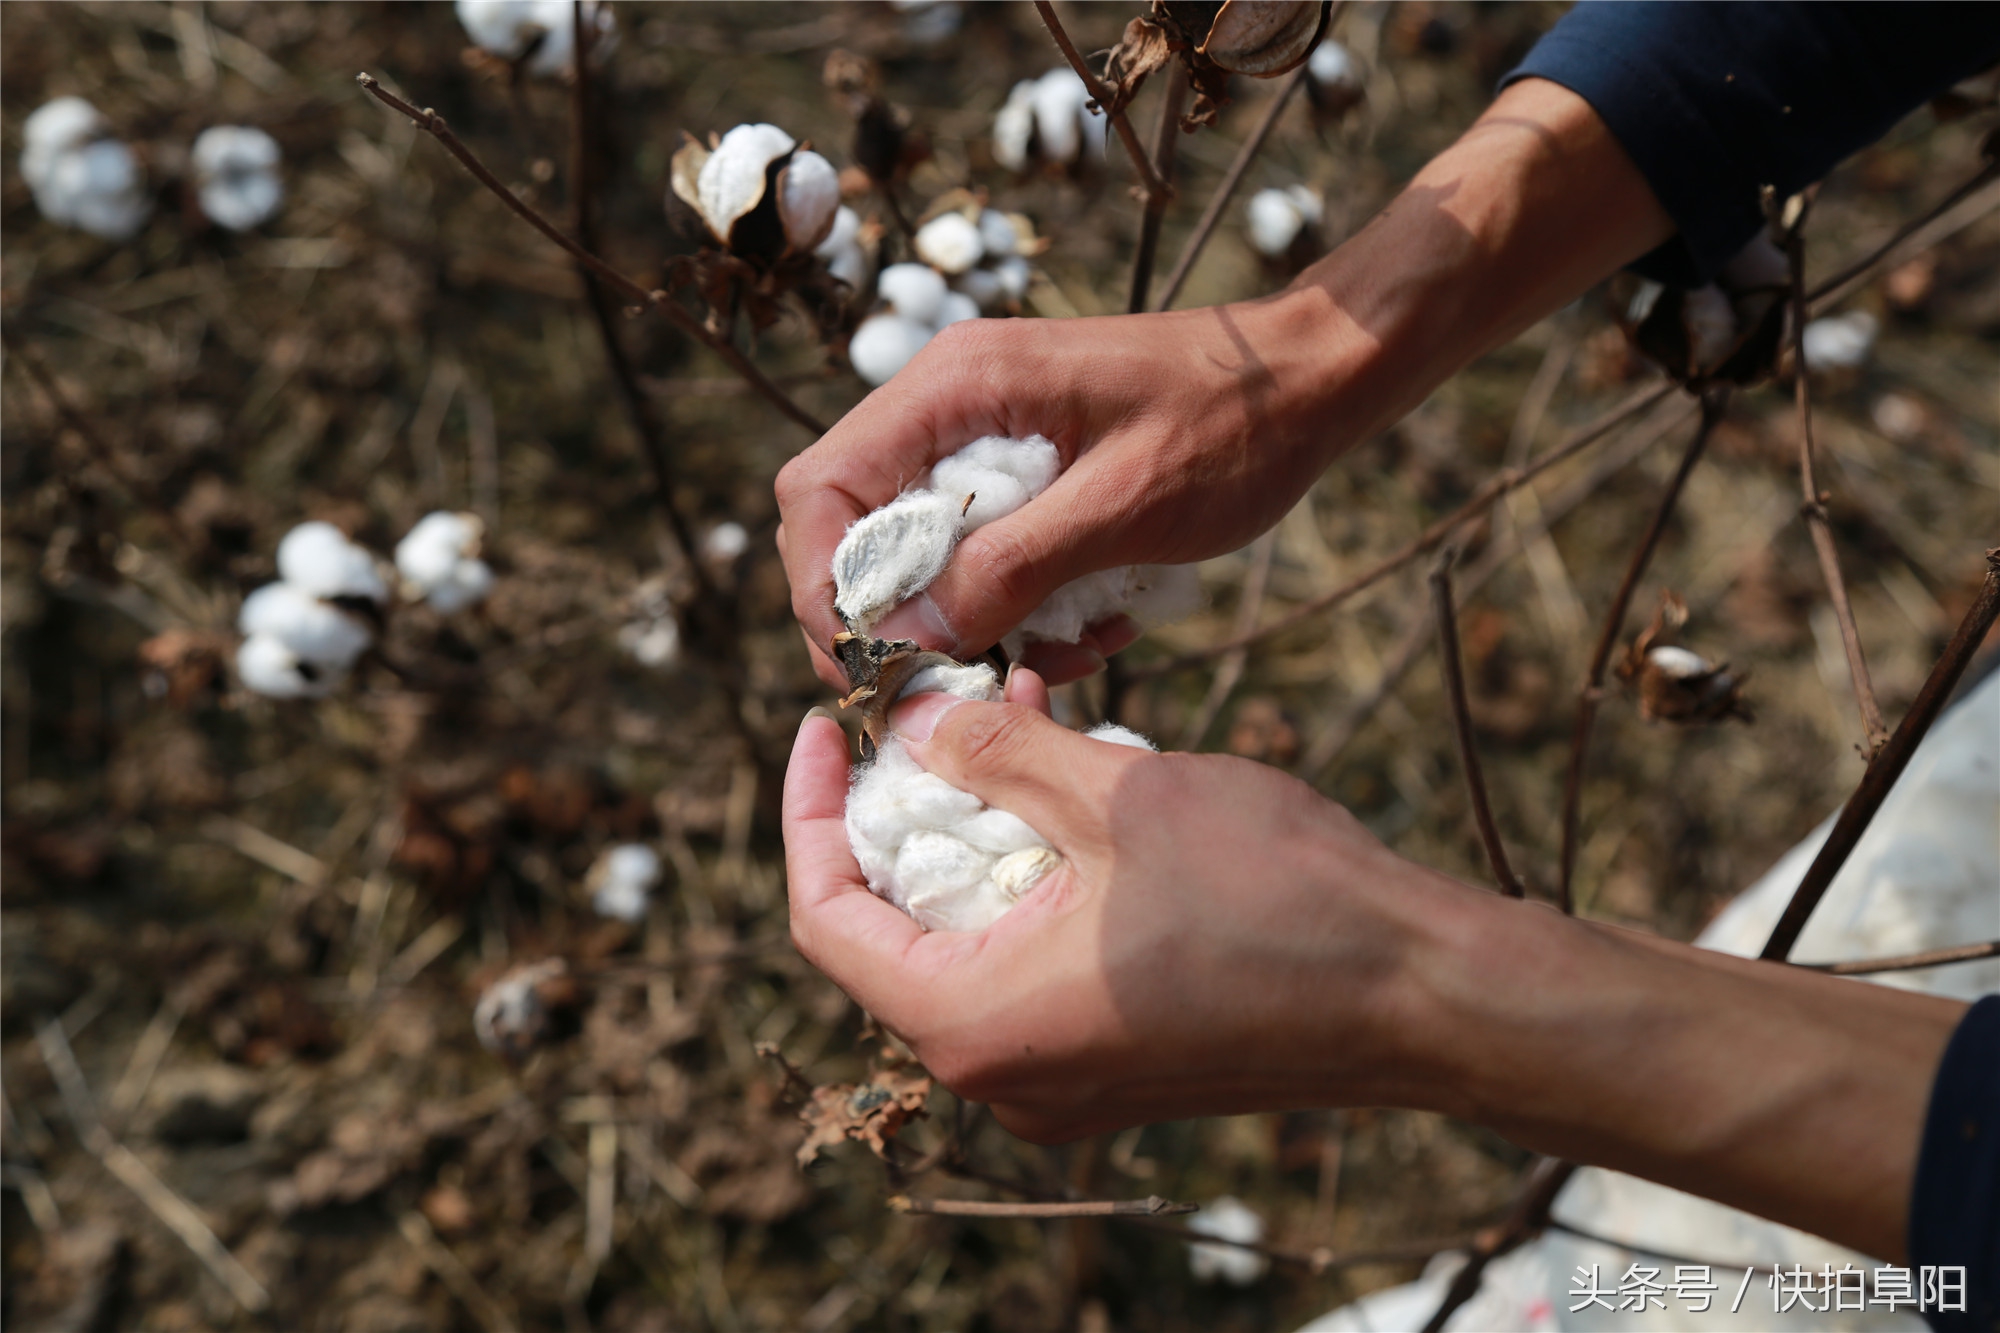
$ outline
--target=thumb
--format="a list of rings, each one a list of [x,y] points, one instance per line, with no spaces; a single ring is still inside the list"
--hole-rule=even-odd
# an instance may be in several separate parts
[[[1013,514],[978,528],[958,544],[944,570],[923,592],[885,618],[876,632],[885,638],[910,637],[928,645],[939,638],[952,641],[943,650],[962,657],[992,645],[1036,611],[1059,588],[1088,571],[1080,561],[1080,552],[1060,535],[1059,507],[1046,493]]]
[[[1029,706],[966,700],[945,694],[925,694],[901,701],[890,714],[890,727],[920,766],[992,806],[1016,815],[1066,853],[1104,842],[1115,791],[1129,766],[1152,756],[1145,752],[1094,740],[1066,728]]]

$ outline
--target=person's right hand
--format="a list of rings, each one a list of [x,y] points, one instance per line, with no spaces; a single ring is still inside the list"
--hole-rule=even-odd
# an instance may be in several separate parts
[[[982,435],[1047,436],[1060,452],[1065,469],[1048,491],[1020,510],[967,536],[941,578],[886,619],[876,632],[965,657],[997,641],[1065,583],[1094,571],[1134,563],[1182,563],[1223,554],[1248,542],[1283,516],[1325,464],[1332,450],[1306,425],[1310,394],[1294,386],[1330,375],[1341,364],[1338,341],[1327,338],[1327,302],[1314,296],[1166,314],[1062,320],[977,320],[949,326],[907,366],[780,472],[776,487],[783,522],[778,535],[795,603],[822,678],[839,688],[845,680],[825,651],[842,626],[834,607],[831,555],[850,523],[891,500],[935,462]],[[1092,628],[1081,646],[1034,644],[1025,662],[1058,683],[1087,674],[1138,634],[1123,617]],[[1301,377],[1285,364],[1315,365],[1316,375]]]

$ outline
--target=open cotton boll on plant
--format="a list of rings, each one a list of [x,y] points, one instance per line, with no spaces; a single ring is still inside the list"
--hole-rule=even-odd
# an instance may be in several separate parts
[[[379,602],[387,599],[388,591],[371,552],[349,540],[337,527],[322,521],[312,521],[294,527],[279,543],[275,559],[281,580],[316,597],[358,597]]]
[[[645,919],[652,890],[661,878],[662,868],[658,853],[645,844],[629,843],[611,847],[594,862],[586,878],[586,884],[592,891],[593,909],[598,915],[632,923]]]
[[[493,584],[492,568],[477,556],[484,525],[475,514],[438,511],[419,521],[397,546],[395,560],[405,597],[425,600],[437,610],[448,615],[482,600]]]
[[[203,131],[195,140],[190,154],[201,212],[216,224],[231,231],[244,231],[263,223],[276,212],[285,195],[279,171],[283,156],[276,140],[260,129],[242,126],[215,126]]]
[[[573,0],[456,0],[456,15],[472,41],[488,54],[511,63],[527,56],[526,71],[540,77],[554,77],[572,68],[575,42]],[[585,25],[594,29],[593,49],[601,59],[615,33],[615,21],[609,7],[598,0],[585,0]]]
[[[1060,472],[1060,458],[1053,444],[1039,435],[1020,440],[991,435],[975,441],[934,465],[926,481],[849,527],[833,557],[837,609],[854,631],[867,634],[895,606],[917,594],[941,575],[960,539],[982,526],[1012,514],[1048,488]],[[1132,565],[1096,572],[1063,586],[1003,641],[1013,652],[1030,640],[1076,643],[1088,626],[1124,613],[1149,626],[1166,623],[1191,613],[1200,602],[1194,566]]]

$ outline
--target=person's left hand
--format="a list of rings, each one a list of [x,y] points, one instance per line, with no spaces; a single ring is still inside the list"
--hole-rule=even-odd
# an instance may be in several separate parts
[[[991,1103],[1004,1126],[1027,1138],[1049,1142],[1137,1122],[1299,1105],[1406,1104],[1416,1093],[1407,1022],[1417,1015],[1405,982],[1417,942],[1459,903],[1487,897],[1392,855],[1341,808],[1271,768],[1232,757],[1150,753],[1093,740],[1061,727],[1033,707],[926,695],[900,703],[891,722],[920,765],[1026,821],[1052,842],[1065,863],[983,933],[926,932],[866,887],[850,851],[842,817],[849,772],[844,738],[830,718],[808,718],[799,733],[787,778],[784,816],[793,936],[800,950],[905,1042],[940,1080],[962,1096]],[[1046,697],[1032,673],[1016,669],[1009,698],[1034,704]]]

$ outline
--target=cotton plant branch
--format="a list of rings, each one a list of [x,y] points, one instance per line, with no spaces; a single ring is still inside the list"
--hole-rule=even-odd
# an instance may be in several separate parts
[[[1566,915],[1574,912],[1573,875],[1577,846],[1582,783],[1590,735],[1603,691],[1603,680],[1639,582],[1643,578],[1683,488],[1727,407],[1728,389],[1709,389],[1702,398],[1700,421],[1676,471],[1662,495],[1649,526],[1633,554],[1602,625],[1579,698],[1563,795],[1558,901]]]
[[[357,74],[356,81],[381,103],[402,114],[432,136],[482,184],[514,212],[632,304],[656,311],[685,333],[703,343],[786,417],[818,435],[828,428],[790,399],[735,345],[709,329],[663,290],[648,290],[601,259],[516,196],[462,142],[438,113],[428,108],[420,108],[387,91],[370,74]]]
[[[1432,600],[1442,672],[1459,752],[1467,783],[1473,816],[1488,860],[1502,894],[1514,898],[1525,898],[1525,890],[1512,870],[1494,818],[1473,731],[1465,687],[1453,596],[1451,570],[1459,555],[1456,544],[1446,544],[1428,577]]]
[[[1155,1217],[1188,1214],[1199,1210],[1199,1205],[1172,1201],[1156,1195],[1141,1199],[1061,1201],[1048,1202],[984,1201],[926,1198],[897,1195],[886,1200],[888,1208],[896,1213],[967,1217],[1073,1218],[1084,1217]]]
[[[1669,383],[1643,388],[1565,441],[1526,466],[1502,469],[1485,482],[1458,509],[1431,524],[1406,544],[1341,585],[1290,610],[1272,622],[1163,661],[1136,665],[1130,673],[1135,680],[1150,678],[1197,666],[1277,635],[1353,597],[1432,550],[1463,523],[1485,512],[1506,494],[1590,446],[1633,417],[1667,397],[1674,389]]]
[[[1826,964],[1796,964],[1802,967],[1838,976],[1855,976],[1924,969],[1964,962],[2000,957],[2000,940],[1994,940],[1871,959],[1852,960]]]
[[[1145,312],[1165,209],[1172,198],[1171,187],[1181,115],[1188,87],[1187,71],[1180,62],[1174,61],[1168,66],[1166,86],[1160,102],[1152,147],[1152,163],[1157,176],[1170,187],[1162,191],[1149,191],[1144,202],[1140,238],[1135,252],[1128,296],[1128,314]]]
[[[1249,136],[1243,142],[1185,243],[1162,289],[1156,308],[1163,311],[1171,308],[1196,261],[1200,256],[1250,166],[1295,93],[1303,85],[1308,73],[1307,66],[1302,64],[1285,77]],[[1345,5],[1345,0],[1339,0],[1326,26],[1329,36]]]
[[[1108,117],[1142,180],[1144,193],[1150,208],[1152,200],[1159,199],[1162,205],[1173,196],[1172,187],[1158,172],[1131,125],[1123,109],[1116,106],[1110,92],[1092,71],[1072,41],[1049,0],[1034,0],[1037,12],[1067,61],[1082,80],[1088,93]]]
[[[1476,1294],[1489,1263],[1518,1247],[1548,1227],[1554,1199],[1578,1169],[1575,1164],[1544,1156],[1531,1167],[1522,1190],[1502,1224],[1477,1236],[1466,1263],[1455,1274],[1442,1302],[1423,1327],[1423,1333],[1441,1333],[1454,1313]]]
[[[1799,426],[1798,467],[1802,495],[1801,514],[1808,528],[1838,625],[1864,735],[1863,754],[1872,758],[1889,737],[1874,691],[1853,614],[1825,504],[1830,495],[1819,488],[1815,470],[1809,371],[1804,353],[1807,306],[1804,277],[1804,223],[1811,204],[1807,196],[1798,196],[1792,203],[1798,210],[1782,233],[1790,270],[1791,335],[1795,400]]]
[[[1876,814],[1938,715],[1942,712],[1956,684],[2000,613],[2000,547],[1986,552],[1987,572],[1979,594],[1934,666],[1900,725],[1876,754],[1799,883],[1760,955],[1761,959],[1785,961],[1814,910]]]
[[[1993,156],[1975,174],[1926,211],[1901,227],[1883,244],[1811,289],[1806,298],[1814,310],[1838,300],[1851,287],[1885,262],[1898,247],[1996,179],[2000,179],[2000,156]]]

